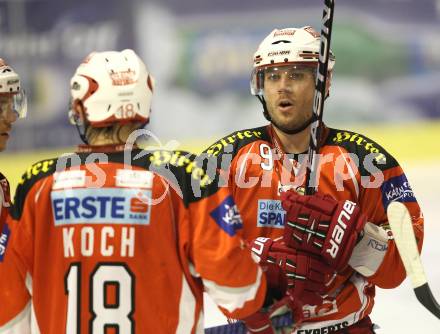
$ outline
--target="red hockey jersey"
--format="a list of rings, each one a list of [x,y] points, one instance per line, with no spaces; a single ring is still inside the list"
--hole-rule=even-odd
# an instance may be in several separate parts
[[[235,231],[243,225],[233,199],[227,188],[220,188],[193,162],[194,156],[184,152],[134,150],[109,153],[82,153],[39,162],[26,171],[17,189],[12,215],[17,225],[6,251],[4,264],[0,268],[0,330],[27,325],[37,327],[37,332],[46,334],[75,333],[194,333],[203,331],[202,303],[204,289],[228,316],[240,318],[253,313],[260,308],[264,300],[266,282],[261,270],[255,263]],[[23,316],[27,307],[34,315],[34,321],[30,321]],[[9,280],[17,271],[23,279],[15,281]],[[32,297],[31,303],[23,288],[23,281]]]
[[[210,146],[204,151],[205,159],[222,171],[228,183],[245,223],[239,232],[247,241],[262,236],[275,238],[283,236],[285,210],[281,207],[280,192],[290,188],[303,193],[305,185],[305,162],[308,154],[294,155],[285,154],[275,133],[270,126],[237,131],[221,139]],[[402,201],[408,208],[412,216],[414,228],[421,249],[423,237],[423,217],[408,181],[402,169],[394,158],[374,141],[358,133],[324,127],[320,155],[318,187],[319,192],[330,195],[339,200],[349,200],[358,203],[369,222],[387,229],[386,208],[391,201]],[[376,285],[382,288],[392,288],[398,286],[405,278],[405,271],[394,242],[391,240],[381,251],[385,252],[382,263],[375,273],[369,277],[362,276],[349,267],[339,274],[333,285],[328,298],[321,306],[305,305],[303,310],[306,321],[296,333],[324,333],[349,326],[368,315],[373,308]]]

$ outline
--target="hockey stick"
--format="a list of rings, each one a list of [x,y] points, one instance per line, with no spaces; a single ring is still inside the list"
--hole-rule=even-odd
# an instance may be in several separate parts
[[[231,324],[223,325],[209,328],[205,329],[205,334],[246,334],[247,332],[246,328],[243,322],[239,321]],[[271,318],[272,322],[272,326],[276,329],[280,329],[284,327],[291,326],[293,323],[291,313],[287,313],[282,315]]]
[[[435,299],[428,284],[417,246],[410,215],[405,205],[399,202],[392,202],[387,209],[387,213],[388,219],[394,238],[396,244],[407,274],[409,277],[413,287],[416,296],[420,303],[434,315],[440,319],[440,306]]]
[[[320,132],[321,127],[323,110],[326,91],[326,84],[328,73],[328,66],[330,55],[330,45],[334,13],[334,0],[324,0],[324,8],[322,22],[321,38],[318,67],[316,80],[313,110],[314,120],[311,125],[310,143],[308,153],[308,160],[313,162],[307,167],[306,180],[306,194],[312,194],[316,191],[311,180],[315,180],[317,169]],[[246,334],[246,329],[243,323],[239,321],[235,323],[205,329],[205,334]],[[274,328],[280,328],[292,325],[293,322],[290,313],[272,318],[272,324]]]
[[[321,128],[323,111],[326,94],[326,86],[328,71],[328,65],[330,56],[330,47],[332,30],[334,13],[334,0],[324,0],[324,6],[320,45],[319,59],[316,79],[314,100],[313,109],[313,114],[314,120],[311,125],[310,139],[308,153],[308,160],[309,164],[307,168],[306,177],[306,195],[313,195],[316,191],[317,185],[314,184],[316,179],[317,174],[319,143]]]

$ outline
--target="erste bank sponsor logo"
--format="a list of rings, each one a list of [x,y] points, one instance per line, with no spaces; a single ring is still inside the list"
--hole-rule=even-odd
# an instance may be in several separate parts
[[[8,224],[5,223],[1,232],[0,237],[0,262],[2,262],[3,261],[10,234],[10,230]]]
[[[236,205],[232,197],[233,196],[227,196],[219,206],[210,213],[211,216],[214,220],[225,232],[231,236],[235,235],[237,230],[243,228],[243,224]]]
[[[392,178],[391,178],[383,183],[381,187],[382,198],[382,202],[385,209],[392,201],[405,202],[417,202],[412,189],[404,173],[400,175]]]
[[[263,199],[258,200],[257,225],[257,227],[265,227],[280,228],[284,228],[284,221],[286,213],[281,204],[281,200]]]
[[[70,189],[55,191],[51,191],[51,200],[55,226],[75,224],[124,224],[149,225],[151,212],[151,190],[147,190],[138,188],[95,188],[87,189],[81,188],[79,189]]]

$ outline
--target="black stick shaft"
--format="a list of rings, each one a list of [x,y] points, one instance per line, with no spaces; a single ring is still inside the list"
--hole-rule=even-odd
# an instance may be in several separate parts
[[[313,107],[314,121],[311,125],[310,140],[308,154],[308,165],[306,175],[306,194],[311,195],[315,193],[317,188],[317,173],[319,161],[319,146],[322,118],[324,106],[324,102],[326,95],[326,85],[328,73],[328,67],[330,55],[330,47],[334,13],[334,0],[325,0],[324,3],[325,4],[323,14],[319,56],[318,69],[316,79],[314,101]]]

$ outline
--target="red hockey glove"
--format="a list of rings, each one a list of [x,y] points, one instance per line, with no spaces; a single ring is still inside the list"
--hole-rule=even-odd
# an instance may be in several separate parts
[[[298,251],[289,247],[282,241],[275,241],[269,238],[259,237],[253,241],[251,249],[258,262],[266,273],[269,288],[278,288],[282,291],[283,295],[288,291],[292,298],[302,304],[320,305],[324,299],[321,295],[325,294],[327,289],[326,284],[332,277],[333,271],[330,267],[319,258],[313,255]]]
[[[319,255],[333,268],[338,271],[346,267],[358,239],[359,234],[361,233],[366,223],[366,217],[361,212],[357,204],[350,201],[338,201],[327,195],[322,195],[318,193],[310,196],[302,196],[293,191],[282,192],[282,205],[286,212],[286,217],[284,235],[284,240],[289,247]]]

